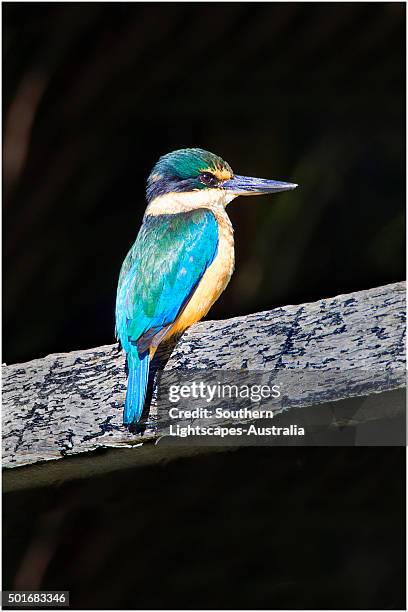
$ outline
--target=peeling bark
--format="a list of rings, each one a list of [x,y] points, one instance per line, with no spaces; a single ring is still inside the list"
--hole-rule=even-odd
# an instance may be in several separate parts
[[[154,362],[153,372],[162,369],[179,370],[202,369],[274,371],[279,369],[299,372],[324,372],[323,383],[302,397],[296,397],[297,391],[288,400],[288,407],[315,406],[323,402],[377,394],[402,388],[405,384],[405,283],[397,283],[301,305],[280,307],[273,310],[222,321],[206,321],[195,325],[184,334],[172,352],[166,348],[160,352]],[[61,459],[107,447],[138,446],[133,453],[157,437],[150,418],[143,435],[129,433],[121,423],[126,384],[123,354],[115,344],[63,354],[55,354],[23,364],[3,366],[3,467],[10,468],[46,461]],[[151,404],[151,417],[155,412],[154,398]]]

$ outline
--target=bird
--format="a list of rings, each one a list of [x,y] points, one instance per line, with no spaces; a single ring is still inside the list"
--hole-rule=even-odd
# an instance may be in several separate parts
[[[229,283],[234,270],[234,245],[233,228],[225,207],[238,196],[271,194],[295,189],[298,184],[236,175],[229,164],[217,155],[200,148],[183,148],[159,157],[148,178],[146,192],[147,205],[139,232],[122,265],[119,276],[115,308],[116,336],[121,347],[125,351],[128,377],[122,424],[130,428],[136,426],[141,418],[144,407],[150,364],[159,345],[177,336],[205,316]]]

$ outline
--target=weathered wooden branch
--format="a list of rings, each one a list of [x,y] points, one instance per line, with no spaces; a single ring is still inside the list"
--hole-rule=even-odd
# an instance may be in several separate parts
[[[325,403],[359,397],[383,397],[383,401],[368,405],[353,419],[363,421],[394,417],[404,409],[400,391],[405,385],[405,282],[299,305],[282,307],[269,311],[222,321],[208,321],[197,324],[184,334],[170,355],[164,350],[157,358],[155,366],[167,370],[217,369],[221,370],[292,371],[299,374],[297,381],[307,372],[322,375],[317,386],[297,384],[287,392],[285,408],[311,407]],[[52,355],[26,363],[3,366],[3,465],[5,470],[5,485],[16,488],[35,485],[165,459],[172,455],[199,452],[193,448],[172,450],[153,445],[157,435],[151,418],[143,435],[130,433],[121,424],[126,382],[123,355],[115,344],[92,349]],[[90,451],[115,447],[120,450],[95,453]],[[150,415],[155,416],[155,405],[153,400]],[[341,415],[337,425],[344,424]]]

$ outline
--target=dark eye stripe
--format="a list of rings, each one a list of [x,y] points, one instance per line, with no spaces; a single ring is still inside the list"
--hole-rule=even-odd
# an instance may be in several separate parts
[[[208,172],[202,172],[204,173],[200,173],[199,178],[200,182],[201,182],[205,185],[210,187],[214,187],[218,186],[219,182],[219,181],[216,176]]]

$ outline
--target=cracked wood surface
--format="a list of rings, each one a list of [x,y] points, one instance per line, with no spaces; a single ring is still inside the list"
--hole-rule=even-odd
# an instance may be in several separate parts
[[[273,310],[222,321],[207,321],[196,324],[183,335],[172,352],[165,349],[155,359],[153,370],[186,370],[199,369],[275,371],[294,372],[298,381],[304,373],[319,373],[319,384],[305,392],[305,385],[295,385],[287,395],[285,408],[312,406],[330,401],[377,394],[405,387],[405,283],[397,283],[301,305],[280,307]],[[129,433],[121,423],[126,384],[123,355],[115,344],[90,349],[51,355],[27,363],[3,366],[3,467],[12,468],[59,459],[64,463],[71,456],[111,447],[130,447],[132,456],[156,453],[165,458],[165,451],[158,452],[151,443],[156,437],[154,426],[155,404],[153,399],[144,435]],[[386,417],[386,406],[371,418]],[[50,464],[41,464],[41,470],[47,470]],[[366,410],[361,419],[370,419]]]

